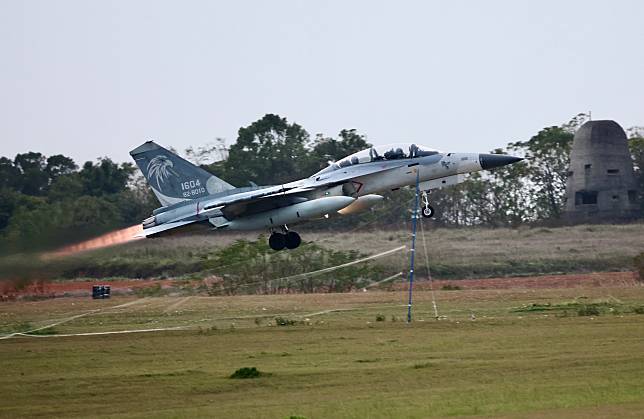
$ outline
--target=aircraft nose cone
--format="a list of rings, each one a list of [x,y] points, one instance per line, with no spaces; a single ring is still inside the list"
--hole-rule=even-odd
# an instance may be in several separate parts
[[[523,158],[500,154],[479,154],[479,159],[482,169],[486,170],[511,164],[515,163],[519,161],[523,160]]]

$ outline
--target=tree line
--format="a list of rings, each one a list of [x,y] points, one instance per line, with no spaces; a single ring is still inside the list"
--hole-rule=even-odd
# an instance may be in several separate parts
[[[95,162],[86,162],[80,169],[71,158],[61,155],[45,156],[37,152],[18,154],[13,160],[0,156],[0,235],[2,239],[2,251],[15,250],[39,250],[44,247],[81,240],[112,229],[132,224],[146,216],[155,206],[149,193],[134,182],[135,168],[129,163],[118,164],[107,158],[99,159]]]
[[[5,252],[9,248],[28,250],[78,240],[113,229],[138,223],[159,205],[138,170],[130,163],[117,163],[107,158],[85,163],[80,167],[69,157],[62,155],[46,156],[37,152],[26,152],[12,158],[0,157],[0,234]],[[436,223],[449,226],[476,225],[503,226],[561,218],[565,195],[566,176],[574,131],[588,118],[580,114],[561,126],[546,127],[526,141],[511,142],[505,148],[492,151],[527,157],[524,162],[469,176],[466,181],[456,186],[432,192],[430,198],[438,213]],[[365,136],[354,129],[343,129],[335,138],[318,134],[313,137],[301,126],[277,115],[269,114],[239,130],[236,142],[227,149],[227,158],[208,163],[221,154],[221,147],[189,148],[183,155],[235,186],[280,184],[311,175],[334,161],[370,146]],[[409,220],[413,190],[403,190],[385,193],[386,199],[375,209],[366,213],[339,218],[335,222],[311,223],[312,228],[370,226],[398,228]],[[632,127],[629,131],[629,142],[641,192],[644,183],[644,130]]]

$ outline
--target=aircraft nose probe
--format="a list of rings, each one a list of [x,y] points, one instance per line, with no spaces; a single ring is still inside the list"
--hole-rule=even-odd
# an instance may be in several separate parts
[[[523,158],[512,156],[500,154],[479,154],[479,161],[482,169],[486,170],[507,165],[515,163],[523,160]]]

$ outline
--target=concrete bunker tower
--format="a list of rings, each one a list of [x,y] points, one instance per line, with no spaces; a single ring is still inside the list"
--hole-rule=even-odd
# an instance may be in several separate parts
[[[570,158],[570,165],[567,182],[566,216],[571,222],[594,222],[637,218],[639,214],[638,193],[626,135],[621,126],[612,120],[587,121],[581,126],[574,136]]]

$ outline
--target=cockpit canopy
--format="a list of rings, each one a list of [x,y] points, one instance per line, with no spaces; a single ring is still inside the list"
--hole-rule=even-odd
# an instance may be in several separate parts
[[[440,153],[437,150],[421,145],[410,143],[396,143],[384,145],[374,146],[368,149],[363,150],[346,157],[332,164],[323,171],[333,170],[354,165],[378,161],[385,161],[416,158],[434,155]]]

